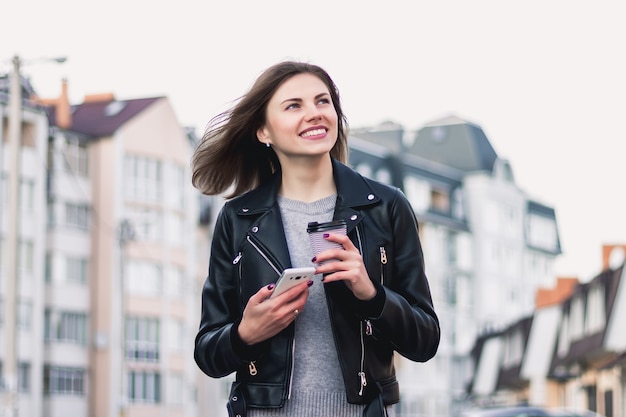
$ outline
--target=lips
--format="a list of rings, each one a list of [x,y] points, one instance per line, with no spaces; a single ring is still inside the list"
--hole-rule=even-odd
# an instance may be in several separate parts
[[[305,138],[317,136],[325,134],[327,130],[324,128],[316,128],[314,129],[308,130],[300,134],[301,137]]]

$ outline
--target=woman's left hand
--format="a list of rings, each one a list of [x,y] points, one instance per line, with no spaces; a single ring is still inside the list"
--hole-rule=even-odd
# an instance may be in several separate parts
[[[324,283],[339,281],[343,280],[347,286],[352,292],[356,298],[366,301],[373,299],[377,292],[367,273],[362,257],[358,250],[347,236],[332,233],[324,239],[341,244],[344,249],[331,249],[321,252],[315,257],[313,262],[318,263],[331,259],[334,259],[325,264],[317,266],[316,273],[321,273],[326,274],[323,279]]]

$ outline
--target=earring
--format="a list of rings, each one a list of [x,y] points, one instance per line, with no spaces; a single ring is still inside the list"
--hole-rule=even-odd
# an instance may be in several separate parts
[[[267,149],[268,148],[270,148],[270,145],[268,141],[266,144]]]

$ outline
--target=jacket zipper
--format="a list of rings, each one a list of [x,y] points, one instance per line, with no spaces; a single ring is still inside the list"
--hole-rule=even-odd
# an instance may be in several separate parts
[[[360,365],[360,372],[358,373],[360,382],[359,396],[363,396],[364,389],[367,385],[367,378],[364,370],[365,354],[364,334],[367,336],[372,336],[373,332],[373,328],[370,319],[361,320],[360,327],[361,358]],[[380,254],[381,272],[380,281],[382,285],[384,282],[384,270],[383,266],[388,262],[385,247],[380,245],[379,250]],[[357,227],[357,236],[359,240],[359,245],[361,244],[360,239],[360,234]],[[363,330],[365,327],[365,333]]]
[[[381,265],[380,280],[381,285],[384,284],[384,265],[386,265],[388,261],[386,251],[384,246],[380,246],[379,248],[380,254],[380,261]]]
[[[255,363],[257,361],[251,361],[248,366],[249,366],[249,372],[251,376],[253,376],[257,375],[258,371],[257,371]]]
[[[360,366],[360,370],[358,374],[359,375],[360,383],[359,396],[363,396],[364,389],[367,385],[367,380],[366,375],[364,370],[365,352],[364,336],[363,331],[363,326],[361,321],[360,326],[360,335],[361,351]],[[369,320],[366,320],[366,327],[368,323],[369,325]]]
[[[255,249],[266,261],[279,276],[281,275],[281,272],[268,257],[259,247],[258,245],[254,243],[250,237],[250,235],[247,235],[246,238],[248,241]]]
[[[361,353],[360,364],[360,369],[358,373],[359,379],[360,387],[358,395],[363,397],[364,390],[367,385],[367,378],[366,374],[364,370],[365,358],[365,348],[363,326],[365,322],[365,334],[369,336],[372,334],[372,328],[370,320],[361,320],[359,324]],[[358,246],[357,248],[360,254],[363,254],[363,248],[360,230],[358,224],[355,229],[357,237]]]
[[[269,258],[261,249],[258,245],[253,242],[249,234],[246,237],[247,240],[255,249],[266,261],[275,272],[280,276],[281,272]],[[288,399],[290,399],[292,386],[295,362],[295,338],[292,338],[292,350],[291,367],[289,387],[288,395]],[[254,377],[258,372],[255,361],[251,361],[248,366],[249,368],[249,374]],[[242,253],[240,251],[233,260],[233,265],[238,264],[242,257]]]

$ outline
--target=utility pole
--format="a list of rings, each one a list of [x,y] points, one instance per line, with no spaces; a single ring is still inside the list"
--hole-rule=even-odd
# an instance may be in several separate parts
[[[19,291],[18,292],[19,278],[20,244],[19,235],[20,217],[19,213],[20,203],[22,128],[22,87],[20,69],[23,62],[17,54],[12,59],[13,68],[10,75],[9,96],[8,141],[9,150],[8,157],[7,215],[6,266],[6,292],[4,296],[5,309],[4,320],[5,355],[4,354],[3,369],[4,400],[2,404],[2,417],[18,417],[18,362],[17,351],[18,331],[17,327]],[[65,57],[50,59],[59,63],[65,62]]]
[[[4,337],[6,342],[3,369],[5,396],[3,417],[17,417],[18,382],[17,349],[17,292],[19,267],[19,206],[20,190],[21,154],[22,92],[20,76],[21,59],[17,55],[12,59],[13,67],[10,78],[9,94],[9,109],[8,132],[9,149],[8,158],[8,191],[7,195],[8,211],[7,222],[8,228],[6,245],[7,265],[6,293],[4,298],[5,304]]]

